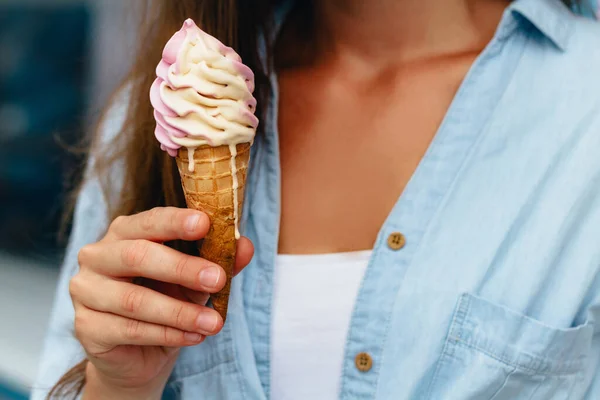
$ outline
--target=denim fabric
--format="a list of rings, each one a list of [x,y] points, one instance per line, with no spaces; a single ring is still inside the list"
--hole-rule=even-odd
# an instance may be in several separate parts
[[[339,399],[423,399],[444,400],[596,399],[600,398],[600,335],[600,160],[600,27],[596,22],[573,15],[559,0],[517,0],[507,8],[495,36],[468,73],[427,152],[380,231],[356,302],[346,343]],[[265,125],[266,134],[258,137],[253,150],[242,229],[253,241],[257,252],[251,264],[233,283],[229,315],[223,332],[199,346],[182,350],[168,388],[181,399],[253,400],[270,398],[270,332],[273,267],[277,249],[280,206],[280,175],[277,123],[277,76],[271,76],[274,91]],[[89,221],[84,218],[92,192],[82,195],[75,232],[88,237],[72,239],[47,342],[46,361],[60,352],[69,358],[65,329],[72,324],[72,308],[65,293],[69,271],[76,269],[75,252],[89,237]],[[372,357],[373,367],[365,373],[355,368],[355,356],[364,351]],[[388,248],[387,237],[394,232],[403,232],[407,243],[400,251]],[[53,372],[46,368],[40,375],[40,382],[49,382]]]

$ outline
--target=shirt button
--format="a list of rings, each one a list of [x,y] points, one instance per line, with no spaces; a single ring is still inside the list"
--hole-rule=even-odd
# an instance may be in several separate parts
[[[372,367],[373,361],[371,356],[367,353],[362,352],[362,353],[357,354],[355,358],[355,364],[358,370],[362,372],[366,372],[370,370]]]
[[[401,249],[405,246],[406,242],[405,236],[401,233],[397,232],[393,232],[395,233],[390,234],[387,241],[388,247],[393,250],[399,250]]]

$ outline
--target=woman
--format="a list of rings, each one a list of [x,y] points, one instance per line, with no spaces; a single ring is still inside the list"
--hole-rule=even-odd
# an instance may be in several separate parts
[[[57,297],[36,395],[43,396],[68,368],[86,359],[63,377],[53,393],[59,398],[82,391],[85,399],[155,399],[168,392],[184,399],[600,399],[600,331],[595,322],[600,313],[600,138],[599,27],[556,0],[404,0],[295,2],[173,1],[158,1],[129,81],[130,100],[114,105],[91,153],[89,173],[79,197],[71,243]],[[163,44],[187,17],[194,17],[202,28],[227,43],[234,43],[245,62],[255,71],[262,124],[255,142],[242,227],[247,237],[239,241],[238,269],[250,264],[234,281],[227,325],[206,306],[207,294],[221,289],[224,271],[193,255],[189,242],[203,238],[209,223],[205,215],[185,209],[174,162],[157,147],[148,93]],[[74,320],[76,339],[69,335]]]

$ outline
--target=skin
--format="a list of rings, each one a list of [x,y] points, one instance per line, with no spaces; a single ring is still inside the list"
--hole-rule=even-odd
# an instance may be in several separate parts
[[[161,244],[165,241],[180,239],[191,241],[203,238],[209,227],[209,218],[203,213],[191,210],[172,208],[157,208],[132,216],[117,218],[111,225],[105,237],[97,243],[83,247],[79,253],[80,271],[70,281],[70,291],[75,310],[75,334],[85,350],[90,361],[86,373],[87,382],[84,392],[84,399],[133,398],[158,399],[171,372],[181,347],[196,345],[202,342],[207,335],[214,335],[222,329],[223,322],[218,313],[205,306],[209,294],[219,291],[225,285],[225,271],[219,266],[202,259],[178,252]],[[254,251],[251,242],[242,237],[238,243],[236,274],[249,263]],[[152,289],[133,284],[134,276],[153,280]]]
[[[370,249],[383,222],[417,166],[439,126],[461,82],[476,57],[491,38],[507,2],[499,0],[381,0],[365,2],[361,0],[330,0],[318,2],[316,61],[306,66],[279,71],[281,101],[279,120],[282,175],[282,204],[279,253],[321,253]],[[84,247],[79,254],[80,272],[73,278],[70,289],[75,307],[75,331],[89,358],[84,399],[159,399],[181,347],[199,344],[206,335],[216,334],[222,328],[222,321],[216,312],[204,306],[209,293],[218,291],[224,284],[224,271],[204,260],[179,253],[160,243],[173,239],[198,240],[206,234],[209,222],[205,214],[189,210],[161,208],[128,217],[121,217],[113,222],[106,236],[97,243]],[[253,254],[253,246],[247,238],[239,240],[237,267],[238,271],[248,264]],[[133,276],[154,280],[152,290],[132,284]],[[201,275],[210,268],[217,268],[218,276]],[[294,41],[302,38],[292,38],[283,47],[294,48]]]
[[[317,39],[321,38],[315,47],[322,49],[314,62],[306,66],[279,71],[280,99],[279,125],[282,173],[282,205],[279,252],[293,254],[326,253],[372,249],[379,230],[412,175],[439,127],[461,82],[475,59],[492,37],[507,3],[496,0],[461,1],[457,0],[383,0],[368,2],[357,0],[330,0],[320,3]],[[291,42],[280,47],[294,49]]]

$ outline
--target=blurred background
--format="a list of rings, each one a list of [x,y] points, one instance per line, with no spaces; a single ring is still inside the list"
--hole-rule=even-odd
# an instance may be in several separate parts
[[[82,156],[68,149],[74,147],[93,131],[94,124],[111,93],[120,82],[127,69],[135,32],[135,0],[0,0],[0,400],[26,399],[35,377],[65,241],[59,240],[62,216],[68,204],[67,194],[81,170]]]
[[[111,93],[120,82],[127,69],[135,33],[136,0],[0,0],[0,400],[26,399],[35,376],[65,242],[59,239],[61,217],[69,203],[66,195],[82,166],[82,157],[75,152],[67,150],[92,133],[94,124]]]

